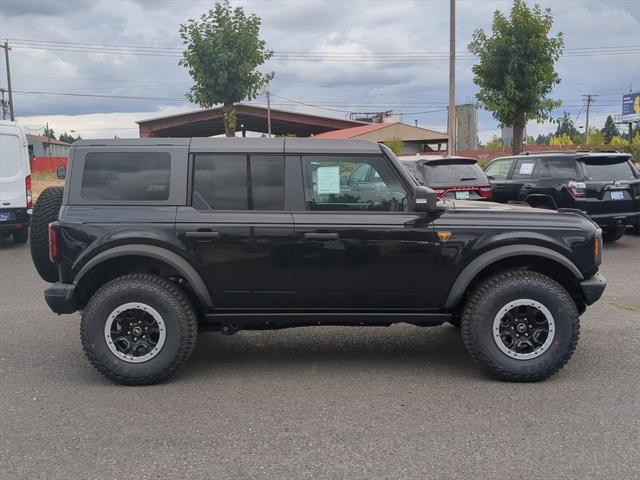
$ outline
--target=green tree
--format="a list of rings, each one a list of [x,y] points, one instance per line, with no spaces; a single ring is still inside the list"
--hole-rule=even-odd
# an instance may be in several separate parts
[[[584,142],[588,145],[601,145],[605,143],[605,138],[603,132],[595,127],[589,128],[588,136],[586,135],[588,141]]]
[[[59,136],[59,140],[68,143],[72,143],[76,140],[80,139],[80,137],[76,138],[72,137],[74,136],[66,132],[64,132]]]
[[[549,145],[571,145],[573,144],[573,140],[570,136],[566,134],[562,134],[562,135],[555,136],[551,136],[549,140]]]
[[[569,114],[565,110],[562,117],[555,120],[558,125],[555,135],[556,137],[558,136],[567,135],[573,139],[579,136],[580,134]]]
[[[553,86],[559,83],[560,79],[555,70],[555,64],[562,52],[564,43],[562,33],[554,37],[548,36],[554,22],[549,9],[544,10],[537,4],[531,9],[524,0],[515,0],[508,18],[499,11],[494,12],[491,36],[480,29],[474,31],[473,40],[468,47],[470,52],[479,56],[479,63],[473,66],[474,81],[481,89],[476,96],[482,106],[491,112],[502,126],[513,127],[513,154],[519,153],[522,148],[523,130],[528,120],[542,121],[549,118],[551,110],[561,105],[560,101],[548,98]]]
[[[503,148],[503,144],[502,139],[494,135],[485,145],[483,148],[488,150],[499,149]]]
[[[547,145],[549,144],[549,140],[551,136],[550,134],[546,135],[539,134],[535,141],[535,144],[538,145]]]
[[[392,138],[381,142],[385,145],[396,155],[400,155],[402,154],[404,142],[399,138]]]
[[[259,38],[261,20],[257,15],[253,14],[247,16],[242,7],[232,9],[228,0],[221,3],[216,3],[213,9],[202,15],[199,20],[190,19],[179,27],[180,36],[186,46],[179,64],[187,68],[194,82],[185,97],[204,108],[210,108],[218,104],[223,104],[225,132],[227,136],[235,136],[236,124],[234,105],[246,99],[254,100],[261,90],[273,77],[274,73],[262,74],[256,68],[272,57],[273,51],[266,49],[266,42]]]
[[[610,144],[613,145],[629,145],[629,141],[627,139],[620,136],[616,136],[612,137]]]
[[[604,143],[609,144],[612,138],[620,135],[620,133],[610,114],[606,120],[602,131],[604,138]]]
[[[55,133],[53,129],[49,128],[48,123],[44,128],[43,134],[44,136],[49,138],[50,139],[55,139]]]

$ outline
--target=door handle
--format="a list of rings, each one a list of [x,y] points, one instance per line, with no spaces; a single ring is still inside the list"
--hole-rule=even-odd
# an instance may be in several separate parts
[[[339,237],[338,233],[305,233],[304,236],[305,239],[314,240],[331,240],[338,239]]]
[[[206,242],[211,241],[214,239],[220,238],[220,232],[211,231],[205,230],[198,231],[190,231],[185,234],[186,238],[190,239],[194,239],[200,242]]]
[[[504,185],[498,184],[496,185],[492,185],[492,188],[495,190],[500,190],[504,188]]]

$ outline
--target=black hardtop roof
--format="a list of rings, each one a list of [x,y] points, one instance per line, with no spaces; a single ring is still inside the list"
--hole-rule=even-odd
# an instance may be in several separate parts
[[[329,154],[333,153],[362,154],[380,154],[381,150],[378,143],[368,140],[346,139],[323,139],[283,137],[273,138],[247,138],[237,137],[233,138],[221,137],[211,138],[196,137],[192,138],[155,138],[133,139],[102,139],[80,140],[74,142],[73,146],[107,146],[122,147],[179,146],[189,146],[190,152],[197,153],[286,153]]]

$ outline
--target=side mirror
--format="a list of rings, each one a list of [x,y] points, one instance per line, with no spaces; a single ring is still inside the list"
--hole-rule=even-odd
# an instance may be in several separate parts
[[[414,189],[413,202],[413,206],[412,210],[415,212],[437,212],[441,210],[436,203],[438,203],[437,194],[430,188],[422,186],[416,186]]]
[[[61,165],[57,167],[57,169],[56,174],[58,179],[64,180],[66,177],[66,167],[63,165]]]
[[[348,184],[348,176],[346,175],[342,175],[340,178],[340,185],[344,185],[343,186]]]

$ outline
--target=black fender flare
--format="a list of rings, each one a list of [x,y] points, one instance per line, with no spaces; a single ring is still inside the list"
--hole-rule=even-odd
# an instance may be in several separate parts
[[[577,280],[585,279],[576,265],[563,255],[549,248],[532,245],[509,245],[497,248],[487,252],[479,256],[469,263],[458,276],[450,289],[445,305],[445,309],[452,309],[459,303],[468,287],[477,274],[487,267],[496,262],[510,257],[525,256],[536,256],[552,260],[566,268],[575,276]]]
[[[559,209],[554,199],[551,195],[545,194],[531,194],[526,197],[524,201],[534,208],[544,208],[544,204],[552,208],[549,209],[555,210]]]
[[[204,281],[192,265],[186,260],[177,254],[165,248],[151,245],[141,244],[134,244],[130,245],[117,246],[104,251],[91,258],[80,270],[75,277],[73,283],[77,285],[87,273],[104,261],[123,256],[142,256],[158,260],[170,266],[180,273],[193,289],[198,298],[203,305],[207,307],[213,307],[213,301]]]

